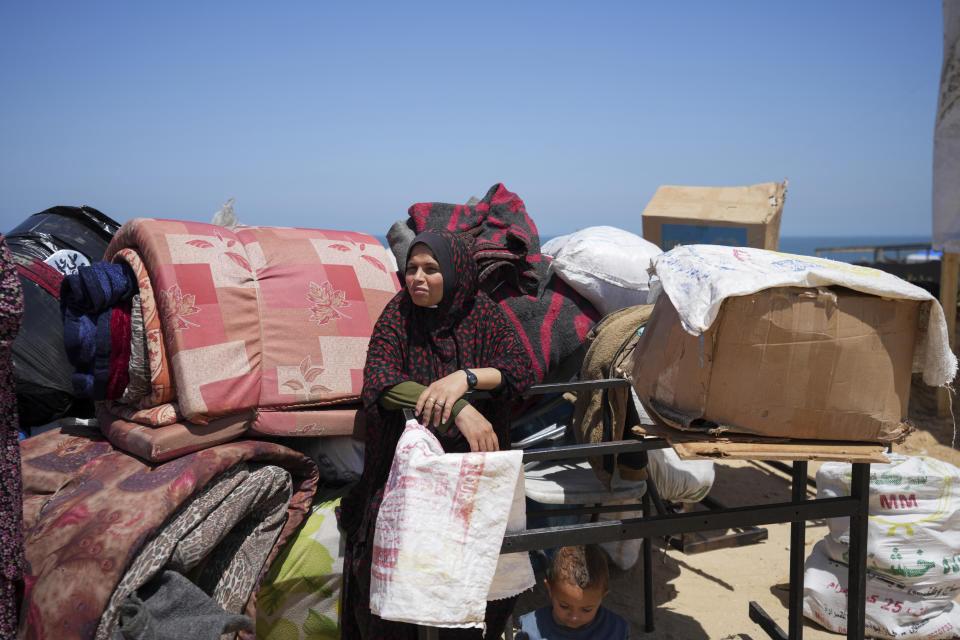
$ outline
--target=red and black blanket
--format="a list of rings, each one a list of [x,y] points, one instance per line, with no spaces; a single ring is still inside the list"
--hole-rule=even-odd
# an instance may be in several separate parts
[[[481,201],[470,206],[435,202],[419,203],[410,207],[408,212],[416,232],[444,229],[463,233],[473,239],[471,249],[478,267],[480,287],[499,303],[505,314],[515,326],[530,355],[538,381],[561,381],[578,370],[586,333],[601,317],[593,305],[548,271],[550,259],[541,253],[538,231],[522,200],[499,182],[491,187]]]

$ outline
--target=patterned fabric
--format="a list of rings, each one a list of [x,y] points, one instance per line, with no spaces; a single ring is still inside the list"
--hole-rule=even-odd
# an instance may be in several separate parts
[[[475,239],[470,248],[479,269],[479,286],[497,302],[516,329],[530,357],[537,381],[567,381],[579,368],[579,360],[582,356],[582,345],[588,331],[602,317],[592,304],[554,275],[549,274],[549,257],[541,254],[537,230],[521,199],[499,183],[490,188],[481,202],[472,206],[441,203],[418,203],[408,210],[416,231],[443,229],[467,234]]]
[[[197,585],[228,613],[241,613],[283,524],[292,489],[290,473],[278,466],[238,464],[219,475],[185,504],[139,552],[111,596],[96,633],[96,640],[108,640],[117,624],[120,604],[166,568],[187,575],[203,561]]]
[[[318,495],[303,526],[282,551],[265,577],[260,589],[256,636],[257,640],[340,640],[339,618],[343,564],[343,546],[334,511],[341,501],[341,496],[337,493],[323,498]]]
[[[110,413],[126,420],[148,426],[161,427],[184,421],[176,402],[165,403],[151,407],[142,409],[115,401],[106,400],[103,404]]]
[[[485,294],[477,290],[476,265],[462,241],[454,233],[439,231],[439,235],[449,243],[456,279],[453,298],[443,298],[436,308],[419,307],[413,303],[405,289],[396,294],[383,311],[373,330],[364,373],[363,402],[367,419],[365,463],[362,477],[343,501],[340,517],[347,539],[344,579],[343,638],[413,638],[416,634],[414,626],[380,620],[369,612],[369,582],[375,521],[398,440],[404,426],[403,414],[380,409],[377,401],[384,390],[406,380],[428,384],[463,367],[494,367],[500,370],[505,384],[500,398],[472,402],[492,424],[501,443],[509,442],[509,400],[534,382],[529,359],[514,330],[495,303]],[[469,446],[458,430],[454,436],[440,439],[446,451],[469,451]],[[497,627],[503,620],[488,618],[488,630]],[[502,600],[489,605],[497,609],[508,606]]]
[[[23,297],[17,268],[10,255],[4,237],[0,234],[0,638],[13,638],[17,621],[16,583],[21,579],[23,566],[22,500],[20,454],[18,439],[18,420],[13,371],[11,347],[18,332],[23,311]]]
[[[128,368],[128,383],[119,401],[125,404],[132,405],[139,404],[140,400],[151,393],[149,356],[147,350],[145,329],[139,294],[135,294],[131,300],[130,343],[130,358]]]
[[[142,318],[144,325],[144,337],[149,363],[151,392],[140,401],[140,408],[148,408],[175,400],[176,393],[165,351],[160,317],[154,292],[148,272],[136,251],[126,248],[117,251],[113,259],[125,261],[131,268],[138,282]]]
[[[293,476],[293,491],[284,525],[264,564],[253,580],[252,594],[243,606],[243,614],[256,618],[256,587],[278,551],[304,519],[317,484],[317,468],[313,461],[282,446],[264,441],[238,441],[183,456],[165,464],[151,465],[111,447],[96,429],[74,427],[51,430],[22,442],[26,544],[25,591],[18,637],[44,639],[93,638],[113,591],[129,570],[136,570],[134,560],[150,539],[162,534],[173,515],[223,473],[240,464],[253,462],[283,467]]]
[[[180,410],[192,422],[257,407],[280,409],[358,401],[362,385],[362,367],[370,333],[377,315],[399,287],[396,275],[388,270],[389,255],[372,236],[359,233],[271,227],[240,227],[230,230],[210,224],[137,218],[123,225],[108,247],[106,258],[111,260],[122,248],[134,248],[142,259],[156,293],[167,356],[175,379]]]

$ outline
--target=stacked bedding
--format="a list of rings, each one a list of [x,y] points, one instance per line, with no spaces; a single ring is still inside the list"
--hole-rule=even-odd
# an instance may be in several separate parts
[[[63,304],[65,322],[87,316],[78,323],[97,336],[92,345],[72,349],[90,376],[74,385],[102,403],[98,416],[103,430],[111,442],[151,461],[165,460],[248,434],[276,436],[350,435],[363,425],[357,413],[368,337],[380,311],[400,287],[389,255],[374,237],[362,233],[271,227],[239,227],[231,229],[203,223],[135,218],[122,226],[107,249],[104,262],[64,280],[63,291],[72,293]],[[114,284],[107,292],[89,284],[98,278]]]
[[[24,485],[25,583],[19,637],[74,638],[108,638],[129,621],[123,612],[150,602],[147,593],[164,588],[180,593],[194,611],[199,607],[219,614],[232,623],[240,616],[249,617],[248,630],[256,616],[256,597],[261,580],[285,543],[291,538],[308,513],[319,475],[314,461],[279,444],[249,440],[216,446],[161,464],[151,464],[114,448],[96,429],[75,426],[53,429],[21,442]],[[151,624],[162,625],[176,621],[176,616],[154,618]],[[172,571],[180,579],[170,581]]]

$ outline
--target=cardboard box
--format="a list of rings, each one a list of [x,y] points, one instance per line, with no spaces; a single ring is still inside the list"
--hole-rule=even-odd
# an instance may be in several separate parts
[[[762,436],[841,441],[892,442],[910,431],[902,422],[907,415],[914,347],[920,320],[920,301],[886,299],[841,288],[808,288],[781,287],[725,300],[715,323],[700,337],[686,333],[668,296],[661,295],[629,363],[624,366],[639,397],[650,415],[671,427],[717,435],[725,430]]]
[[[642,214],[643,237],[666,251],[680,244],[711,244],[752,247],[773,250],[778,248],[780,222],[788,181],[780,183],[772,182],[742,187],[720,187],[660,186]]]

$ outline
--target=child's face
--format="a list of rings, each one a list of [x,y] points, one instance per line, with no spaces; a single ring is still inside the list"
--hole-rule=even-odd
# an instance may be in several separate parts
[[[582,589],[576,585],[561,580],[554,583],[546,582],[547,587],[552,603],[553,618],[557,624],[570,628],[579,628],[591,622],[595,617],[603,598],[607,593],[599,586]]]

